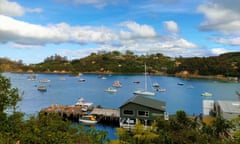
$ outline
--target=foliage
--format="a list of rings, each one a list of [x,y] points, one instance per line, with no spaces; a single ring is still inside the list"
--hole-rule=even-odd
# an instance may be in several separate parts
[[[9,144],[24,143],[29,144],[27,143],[36,144],[74,144],[78,143],[80,144],[84,143],[101,144],[108,142],[107,136],[107,132],[94,129],[84,129],[87,127],[78,127],[71,122],[65,121],[57,114],[50,114],[46,115],[41,113],[37,116],[30,116],[27,120],[23,113],[17,111],[17,104],[21,99],[17,88],[11,88],[10,80],[0,75],[0,136],[0,144]],[[13,109],[11,113],[8,110]]]
[[[78,74],[79,72],[110,73],[143,73],[143,66],[146,62],[148,67],[148,72],[152,73],[171,74],[176,74],[181,72],[186,71],[190,74],[195,75],[203,75],[207,76],[212,75],[222,75],[228,77],[240,77],[240,52],[236,52],[223,54],[218,56],[206,57],[191,57],[185,58],[181,57],[175,58],[171,58],[159,53],[148,55],[134,55],[134,53],[128,50],[124,53],[117,51],[107,52],[103,51],[96,53],[92,53],[88,56],[80,59],[76,59],[69,61],[66,57],[62,57],[56,54],[53,56],[47,57],[43,62],[38,64],[24,65],[21,60],[18,62],[13,62],[7,59],[0,59],[0,66],[2,71],[32,72],[58,72]]]
[[[155,123],[150,127],[146,129],[143,125],[137,123],[134,130],[130,131],[122,128],[117,128],[117,134],[120,140],[115,140],[110,142],[110,144],[134,144],[149,143],[149,144],[153,143],[176,144],[174,143],[183,144],[189,144],[193,143],[200,144],[207,144],[205,143],[212,144],[210,143],[219,144],[223,143],[230,144],[234,144],[239,142],[239,138],[231,139],[229,136],[224,134],[228,133],[228,135],[231,131],[232,126],[233,126],[231,122],[224,119],[220,117],[215,120],[211,125],[207,125],[203,123],[196,117],[195,118],[189,117],[187,115],[183,110],[177,111],[175,116],[171,116],[169,120],[167,121],[161,118],[157,119]],[[236,135],[239,133],[235,133]],[[239,121],[238,122],[239,125]]]
[[[233,127],[234,125],[233,133],[233,137],[239,144],[240,142],[240,117],[238,117],[232,120]]]
[[[16,110],[17,102],[21,100],[21,98],[18,92],[18,89],[16,88],[11,88],[11,84],[9,79],[6,78],[0,74],[0,114],[4,112],[4,110],[11,108],[13,108],[14,112]]]

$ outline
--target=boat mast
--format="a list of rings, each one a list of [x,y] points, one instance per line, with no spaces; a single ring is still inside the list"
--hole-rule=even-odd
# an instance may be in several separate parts
[[[146,63],[144,64],[145,68],[145,91],[147,91],[147,78],[146,67]]]

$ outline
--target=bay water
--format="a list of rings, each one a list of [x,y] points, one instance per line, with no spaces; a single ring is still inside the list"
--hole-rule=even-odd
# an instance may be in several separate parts
[[[26,115],[38,113],[41,109],[48,107],[53,104],[68,105],[73,105],[77,102],[79,98],[83,97],[86,101],[93,102],[95,106],[101,106],[107,108],[112,108],[117,109],[129,99],[134,96],[133,93],[134,90],[143,89],[145,85],[145,79],[144,75],[103,75],[101,76],[93,74],[85,74],[77,76],[73,76],[66,74],[36,74],[36,80],[30,80],[26,79],[32,74],[18,73],[4,73],[2,74],[11,80],[12,87],[17,87],[19,91],[24,93],[22,100],[19,104],[18,110],[24,112]],[[201,79],[184,79],[175,77],[151,75],[147,82],[149,91],[154,91],[151,85],[156,82],[160,84],[160,87],[167,90],[164,92],[159,92],[155,91],[155,96],[149,97],[158,100],[166,102],[166,111],[170,114],[175,114],[176,111],[183,110],[190,115],[199,115],[203,110],[202,103],[204,99],[219,100],[229,100],[238,101],[236,91],[240,91],[240,85],[236,82],[225,82],[213,80]],[[109,93],[104,91],[106,88],[111,87],[113,82],[117,80],[120,81],[123,87],[117,89],[117,93]],[[109,134],[109,138],[112,139],[116,138],[115,134],[115,128],[113,127],[97,125],[96,128],[99,129],[107,130]],[[44,84],[48,87],[46,92],[37,91],[37,87],[39,86],[42,79],[47,79],[51,81]],[[204,92],[209,92],[214,95],[211,97],[204,97],[200,95]],[[80,82],[79,79],[85,79],[85,82]],[[133,83],[139,80],[139,84]],[[178,83],[182,83],[184,85],[179,85]]]

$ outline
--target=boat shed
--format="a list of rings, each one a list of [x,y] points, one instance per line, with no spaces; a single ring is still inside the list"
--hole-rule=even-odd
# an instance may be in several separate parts
[[[215,105],[216,110],[217,114],[222,116],[224,118],[230,120],[232,119],[240,116],[240,101],[217,101]]]
[[[135,125],[136,121],[139,120],[145,125],[150,125],[156,118],[160,117],[164,117],[166,112],[166,103],[161,101],[150,98],[149,98],[142,96],[134,96],[126,101],[123,105],[120,106],[120,127],[123,127],[127,125],[129,128],[129,125]]]

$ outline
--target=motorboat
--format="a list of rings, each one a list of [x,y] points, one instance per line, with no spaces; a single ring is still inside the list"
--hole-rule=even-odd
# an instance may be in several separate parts
[[[42,79],[38,81],[41,83],[48,83],[52,81],[48,79],[47,79]]]
[[[40,87],[39,85],[37,89],[40,91],[47,91],[47,87],[44,85],[40,85]]]
[[[213,95],[212,93],[208,92],[203,92],[201,95],[201,96],[210,97]]]
[[[138,84],[141,82],[139,81],[135,81],[132,83]]]
[[[114,81],[112,85],[113,87],[117,87],[118,88],[122,87],[122,83],[121,85],[120,81],[116,80],[118,81]]]
[[[183,86],[185,84],[182,82],[178,82],[177,85]]]
[[[88,109],[89,109],[94,105],[92,104],[94,103],[85,101],[83,97],[81,97],[75,104],[75,106],[80,106],[82,111],[88,111]]]
[[[158,88],[156,87],[160,87],[159,83],[156,82],[152,84],[152,86]]]
[[[29,76],[28,75],[27,79],[32,81],[35,80],[36,80],[36,76],[37,75],[33,74]]]
[[[96,124],[98,122],[95,116],[91,115],[83,115],[83,116],[79,118],[79,122],[84,123],[82,124],[92,125]]]
[[[80,77],[79,82],[85,82],[86,80],[82,78],[81,79]]]
[[[113,88],[114,87],[110,87],[104,90],[106,91],[104,92],[108,92],[113,93],[117,92],[117,89]]]

